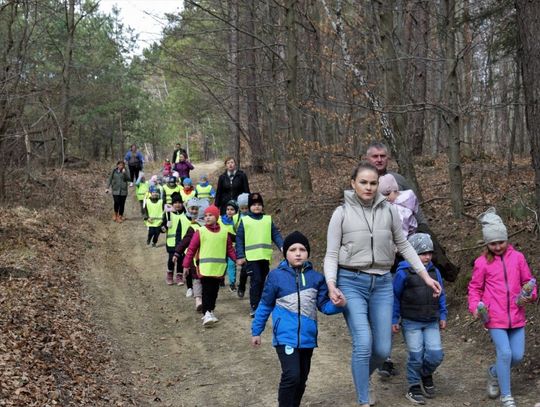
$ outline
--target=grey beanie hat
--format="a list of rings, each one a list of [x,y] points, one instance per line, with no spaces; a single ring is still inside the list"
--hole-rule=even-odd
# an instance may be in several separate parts
[[[410,243],[418,255],[419,254],[429,252],[433,252],[434,248],[433,246],[433,242],[429,234],[423,233],[417,233],[412,235],[408,239],[409,243]]]
[[[248,205],[249,195],[251,194],[247,193],[243,193],[239,195],[237,199],[237,202],[239,206],[246,206]]]
[[[478,216],[478,218],[482,226],[483,239],[486,244],[499,241],[504,241],[508,240],[508,235],[506,227],[503,222],[500,216],[496,214],[496,211],[494,207],[490,207],[483,213]]]

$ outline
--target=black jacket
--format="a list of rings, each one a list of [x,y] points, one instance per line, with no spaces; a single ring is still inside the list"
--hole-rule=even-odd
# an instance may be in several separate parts
[[[225,213],[227,201],[236,200],[241,193],[250,193],[249,185],[247,176],[242,170],[237,170],[232,180],[228,177],[227,171],[220,175],[217,186],[215,200],[215,205],[219,207],[222,214]]]

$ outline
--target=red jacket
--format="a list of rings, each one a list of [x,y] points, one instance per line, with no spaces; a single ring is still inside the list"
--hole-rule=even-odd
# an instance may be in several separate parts
[[[533,277],[523,254],[509,245],[506,251],[502,256],[494,256],[493,262],[489,263],[484,255],[478,257],[475,261],[471,280],[468,287],[468,303],[470,312],[474,313],[479,302],[482,301],[488,309],[489,315],[489,320],[485,328],[495,328],[506,329],[524,327],[526,322],[525,307],[517,306],[516,299],[520,294],[522,286]],[[537,295],[536,286],[533,292],[533,300]]]

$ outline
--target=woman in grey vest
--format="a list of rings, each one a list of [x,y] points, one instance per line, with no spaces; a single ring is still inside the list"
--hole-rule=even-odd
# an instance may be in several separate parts
[[[368,163],[360,163],[351,175],[351,185],[353,189],[344,192],[344,203],[335,210],[329,223],[327,237],[327,248],[324,264],[324,271],[331,300],[336,304],[343,296],[347,301],[344,314],[352,339],[352,369],[358,404],[364,407],[375,404],[375,400],[369,384],[369,377],[391,352],[391,332],[393,297],[392,277],[390,271],[394,259],[396,247],[428,286],[432,288],[435,296],[439,295],[441,289],[439,283],[430,277],[415,251],[403,234],[400,217],[395,208],[378,191],[378,173],[376,168]]]

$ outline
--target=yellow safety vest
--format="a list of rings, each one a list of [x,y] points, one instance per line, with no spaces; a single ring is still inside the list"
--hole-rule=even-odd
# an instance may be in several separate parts
[[[211,198],[211,193],[212,187],[210,184],[205,187],[202,186],[198,184],[197,185],[195,189],[197,193],[197,197],[205,199],[204,198],[208,199]]]
[[[272,243],[271,230],[272,220],[270,215],[265,215],[258,221],[250,216],[244,216],[241,221],[244,226],[244,248],[247,261],[267,260],[271,262],[272,256]]]
[[[194,197],[195,197],[196,192],[195,188],[190,194],[186,194],[183,188],[182,190],[181,188],[180,193],[182,197],[183,201],[183,202],[187,202],[190,199]]]
[[[183,239],[185,237],[186,233],[190,226],[192,226],[191,221],[186,215],[184,212],[180,217],[181,229],[181,239]]]
[[[185,217],[184,213],[178,214],[171,212],[170,215],[170,222],[171,224],[167,231],[167,235],[166,244],[169,247],[175,247],[177,242],[176,241],[176,234],[179,223],[181,226],[181,233],[185,234],[183,225],[182,224],[182,217],[186,218]]]
[[[236,232],[233,224],[224,224],[222,220],[221,215],[218,220],[220,227],[221,228],[225,229],[226,231],[234,236],[236,235]]]
[[[237,214],[233,215],[233,225],[234,235],[236,235],[236,232],[239,226],[240,222],[242,218],[242,215],[239,213],[235,213]]]
[[[175,192],[181,193],[181,187],[177,185],[176,187],[172,188],[167,185],[169,184],[167,184],[163,186],[164,193],[166,194],[166,203],[168,204],[172,204],[172,194]]]
[[[163,203],[161,199],[154,203],[149,198],[146,202],[146,206],[148,213],[149,218],[145,221],[145,225],[149,227],[156,227],[160,226],[162,222],[163,212]]]
[[[137,185],[136,186],[136,192],[137,200],[142,201],[143,201],[147,194],[149,190],[149,182],[147,181],[143,182],[142,182]]]
[[[227,267],[227,232],[221,227],[219,232],[212,232],[205,227],[199,229],[200,238],[199,259],[199,272],[202,276],[211,277],[220,277],[224,275]]]

